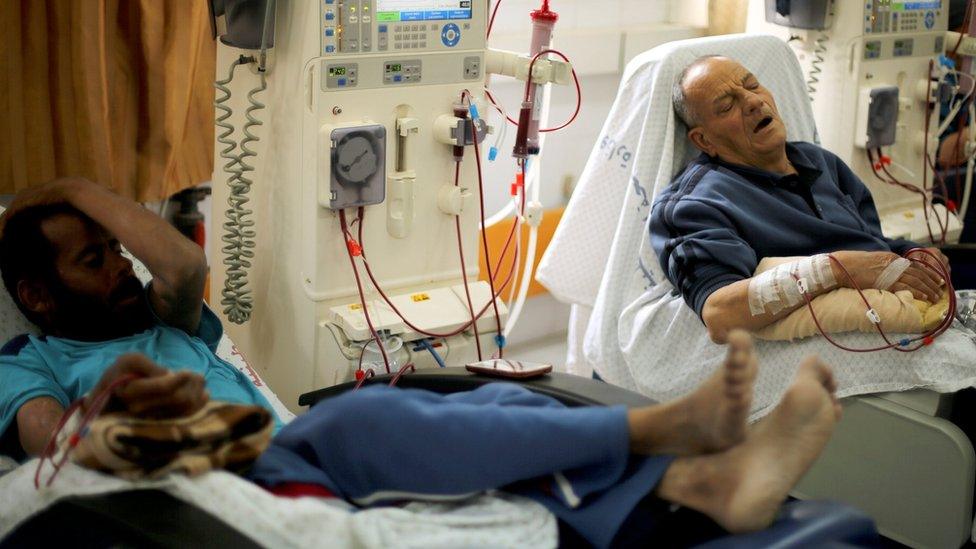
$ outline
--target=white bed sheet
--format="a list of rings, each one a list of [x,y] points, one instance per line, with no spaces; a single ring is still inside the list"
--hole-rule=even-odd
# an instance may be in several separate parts
[[[332,547],[474,548],[493,547],[556,547],[558,540],[556,519],[542,506],[530,500],[505,493],[485,494],[455,503],[411,503],[404,506],[358,510],[340,500],[309,497],[294,499],[278,497],[239,477],[224,471],[211,472],[192,479],[178,474],[156,482],[132,483],[68,464],[51,487],[38,492],[33,485],[35,459],[0,477],[0,540],[14,530],[16,526],[60,499],[68,496],[101,494],[141,488],[157,488],[207,511],[263,546],[279,548]]]

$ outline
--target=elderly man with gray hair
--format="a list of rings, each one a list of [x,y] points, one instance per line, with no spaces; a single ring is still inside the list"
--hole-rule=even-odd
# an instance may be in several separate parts
[[[772,95],[740,62],[721,56],[705,56],[694,61],[681,73],[672,90],[675,112],[688,128],[687,138],[702,152],[653,203],[650,227],[651,242],[666,275],[704,322],[713,341],[723,343],[732,329],[759,331],[805,304],[794,279],[801,277],[810,298],[842,286],[911,291],[917,299],[937,302],[943,281],[929,269],[900,260],[900,256],[919,245],[911,241],[883,237],[875,204],[866,186],[837,156],[812,143],[786,141],[787,132]],[[763,257],[804,256],[788,269],[778,269],[752,276]],[[831,253],[853,276],[853,283],[827,255]],[[948,265],[938,249],[932,252]]]

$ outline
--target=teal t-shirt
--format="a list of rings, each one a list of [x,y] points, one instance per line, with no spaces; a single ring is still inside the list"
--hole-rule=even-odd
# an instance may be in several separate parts
[[[211,399],[234,403],[262,406],[270,411],[275,420],[275,433],[283,425],[267,401],[244,374],[214,354],[223,332],[220,321],[210,309],[204,306],[198,333],[192,337],[182,330],[160,323],[139,334],[103,342],[86,342],[47,336],[20,336],[5,345],[0,355],[0,435],[4,434],[15,419],[18,409],[29,400],[44,396],[53,397],[65,407],[94,388],[105,370],[125,353],[142,353],[159,365],[176,371],[190,370],[203,376]]]

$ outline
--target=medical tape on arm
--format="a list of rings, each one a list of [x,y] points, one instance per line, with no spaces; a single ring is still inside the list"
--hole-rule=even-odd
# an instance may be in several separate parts
[[[910,260],[899,257],[893,261],[884,269],[875,282],[874,287],[881,290],[886,290],[896,283],[911,264]]]
[[[767,313],[774,314],[803,302],[804,298],[800,288],[804,288],[805,294],[833,288],[836,284],[829,258],[826,254],[820,254],[777,266],[750,279],[748,294],[750,310],[753,317]]]

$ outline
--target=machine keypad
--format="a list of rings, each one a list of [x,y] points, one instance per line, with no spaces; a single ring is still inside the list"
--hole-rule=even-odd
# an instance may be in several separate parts
[[[392,61],[384,63],[384,85],[394,85],[410,83],[419,83],[422,79],[422,62],[418,59],[413,60],[397,61]]]
[[[428,46],[428,38],[437,36],[439,27],[433,23],[429,26],[425,24],[397,24],[392,26],[394,49],[426,49]],[[381,50],[388,49],[381,46]]]

